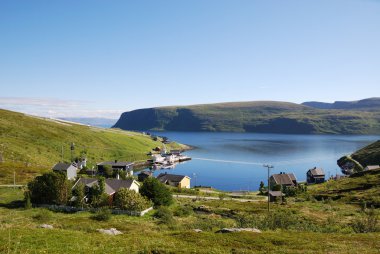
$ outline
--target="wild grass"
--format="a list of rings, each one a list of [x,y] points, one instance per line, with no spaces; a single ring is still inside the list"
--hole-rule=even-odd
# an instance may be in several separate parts
[[[174,211],[175,226],[169,227],[153,217],[154,211],[143,217],[133,217],[125,215],[112,215],[109,221],[97,221],[91,219],[92,214],[88,212],[80,212],[71,214],[54,212],[43,222],[54,226],[54,229],[43,229],[38,226],[43,223],[35,217],[40,215],[45,210],[40,208],[26,209],[12,205],[23,198],[22,189],[2,188],[0,192],[0,253],[65,253],[70,252],[83,253],[232,253],[375,253],[380,248],[379,233],[368,233],[316,232],[304,230],[284,229],[264,229],[261,234],[247,232],[226,234],[214,233],[222,227],[234,227],[238,225],[234,218],[214,213],[218,211],[233,209],[235,214],[246,214],[265,216],[266,212],[266,204],[261,202],[244,203],[224,200],[207,201],[201,200],[196,201],[180,199],[168,209],[175,211],[180,207],[191,206],[207,206],[211,212],[201,214],[193,213],[187,216],[176,216]],[[322,214],[334,214],[345,217],[355,217],[361,211],[360,207],[333,201],[329,204],[324,202],[290,202],[284,206],[277,204],[272,205],[273,212],[286,208],[291,214],[297,214],[306,218],[318,225],[329,222]],[[107,236],[96,231],[101,228],[105,229],[115,228],[124,233],[117,236]],[[194,228],[203,229],[201,233],[193,232]],[[320,216],[320,220],[314,219]]]

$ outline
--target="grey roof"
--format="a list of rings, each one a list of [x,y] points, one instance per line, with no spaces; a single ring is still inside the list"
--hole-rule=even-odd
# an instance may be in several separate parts
[[[100,166],[109,165],[118,167],[122,167],[129,166],[134,164],[133,162],[117,161],[104,161],[106,162],[101,162],[96,165]]]
[[[134,180],[130,179],[125,180],[113,179],[106,179],[105,182],[105,192],[110,195],[111,194],[118,191],[119,189],[124,188],[130,189],[131,185],[133,184]]]
[[[105,179],[105,192],[109,195],[110,195],[118,191],[119,189],[124,188],[130,189],[134,181],[135,180],[130,179],[126,180],[112,179]],[[82,184],[90,188],[98,184],[98,179],[94,178],[81,178],[74,184],[73,188],[78,184]]]
[[[372,170],[379,169],[380,167],[379,165],[369,165],[365,167],[369,170]]]
[[[150,171],[142,171],[137,175],[144,175],[151,176],[152,174],[152,172]]]
[[[290,173],[292,174],[276,174],[272,175],[273,178],[276,184],[285,185],[294,185],[293,181],[296,181],[294,174]]]
[[[314,178],[316,176],[325,176],[324,170],[321,168],[315,168],[317,167],[310,169],[309,170],[312,176],[313,174]]]
[[[76,167],[72,165],[72,164],[59,162],[59,163],[56,164],[53,168],[54,171],[66,171],[71,167],[77,168]]]
[[[285,195],[280,191],[269,191],[269,194],[274,197],[280,197]]]
[[[172,182],[176,182],[178,183],[182,181],[185,177],[188,177],[183,175],[178,175],[163,173],[162,173],[158,175],[157,178],[160,182],[165,183],[168,181]]]

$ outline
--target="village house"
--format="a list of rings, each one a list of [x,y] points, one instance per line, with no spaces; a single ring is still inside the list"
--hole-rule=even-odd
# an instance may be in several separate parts
[[[138,176],[138,180],[139,182],[143,182],[146,178],[151,177],[152,177],[153,173],[150,171],[143,171],[139,173]]]
[[[190,177],[182,175],[178,175],[163,173],[162,173],[158,175],[157,178],[160,182],[165,184],[168,185],[180,188],[190,188]]]
[[[314,167],[314,168],[308,170],[306,174],[307,178],[307,183],[310,184],[314,184],[323,183],[325,180],[325,174],[323,169],[322,168],[318,168]]]
[[[55,166],[51,169],[55,172],[60,172],[64,173],[67,177],[68,180],[73,180],[77,177],[77,173],[78,169],[75,165],[76,164],[72,164],[59,162],[60,163],[55,164]]]
[[[130,179],[126,180],[112,179],[105,179],[105,193],[111,196],[113,195],[122,188],[124,188],[135,191],[137,193],[139,192],[140,184],[136,180]],[[86,192],[88,192],[90,188],[95,187],[93,186],[98,185],[98,179],[96,178],[80,178],[74,185],[72,188],[74,189],[76,186],[81,184],[85,186],[86,190]]]
[[[127,173],[128,175],[132,176],[133,174],[133,167],[134,163],[133,162],[129,162],[114,160],[116,161],[109,161],[101,162],[97,164],[98,173],[102,175],[104,175],[105,169],[105,167],[109,166],[110,167],[115,171],[123,171]]]
[[[380,169],[380,166],[378,165],[369,165],[365,167],[364,170],[364,171],[371,170],[375,170]]]
[[[282,172],[279,174],[275,174],[271,175],[269,180],[272,187],[276,185],[281,185],[279,186],[283,187],[297,186],[297,181],[295,175],[292,173],[287,174],[287,173]]]

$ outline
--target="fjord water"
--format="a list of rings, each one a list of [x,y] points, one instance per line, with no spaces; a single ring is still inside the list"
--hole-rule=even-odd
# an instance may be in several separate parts
[[[341,172],[336,162],[342,155],[349,154],[379,139],[379,136],[364,135],[360,136],[346,135],[293,135],[271,134],[190,132],[189,132],[158,132],[157,135],[165,136],[172,140],[195,147],[195,149],[184,153],[192,157],[192,161],[177,165],[174,169],[166,170],[156,170],[155,175],[164,172],[187,175],[192,178],[191,185],[211,186],[218,189],[231,191],[236,190],[257,190],[261,180],[266,183],[267,171],[261,164],[268,163],[274,166],[270,173],[293,172],[296,176],[298,181],[304,181],[306,177],[306,171],[313,167],[322,167],[325,171],[327,177]],[[253,164],[245,164],[246,161]]]

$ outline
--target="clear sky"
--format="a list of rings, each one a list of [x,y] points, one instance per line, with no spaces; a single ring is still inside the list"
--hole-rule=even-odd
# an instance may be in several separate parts
[[[380,1],[368,0],[246,0],[197,0],[185,1],[173,0],[129,1],[65,0],[59,1],[1,0],[0,8],[0,107],[46,116],[93,116],[117,118],[120,112],[147,107],[169,105],[181,105],[233,101],[270,100],[298,102],[313,100],[323,101],[352,100],[380,96]]]

